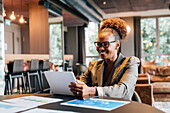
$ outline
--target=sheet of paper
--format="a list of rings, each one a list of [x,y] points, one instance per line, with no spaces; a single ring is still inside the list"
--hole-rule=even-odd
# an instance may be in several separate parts
[[[21,113],[79,113],[77,112],[67,111],[55,110],[45,109],[35,108],[37,109],[32,109]]]
[[[73,106],[87,108],[95,109],[104,110],[110,111],[119,107],[127,104],[131,102],[126,101],[122,101],[110,100],[105,99],[91,98],[87,98],[89,99],[79,100],[74,100],[67,102],[61,103],[61,105],[64,105]]]
[[[33,96],[23,96],[25,97],[21,97],[12,99],[3,100],[3,101],[13,103],[17,105],[20,105],[30,107],[35,107],[46,104],[56,102],[62,101],[62,99],[49,98],[45,97]]]
[[[0,112],[3,113],[12,113],[22,111],[29,109],[31,108],[29,107],[21,106],[9,103],[4,102],[0,102]]]

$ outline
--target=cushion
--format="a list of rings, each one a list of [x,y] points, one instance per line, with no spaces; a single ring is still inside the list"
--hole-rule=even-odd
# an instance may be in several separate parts
[[[142,58],[141,61],[142,66],[145,65],[154,65],[156,60],[155,59],[152,61],[151,62],[143,60]]]
[[[167,59],[163,58],[163,62],[164,66],[170,66],[170,61]]]

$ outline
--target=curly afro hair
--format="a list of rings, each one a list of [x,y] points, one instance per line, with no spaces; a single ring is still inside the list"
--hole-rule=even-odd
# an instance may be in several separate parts
[[[107,19],[103,21],[102,20],[102,25],[100,26],[99,31],[101,31],[105,29],[109,28],[113,29],[117,31],[120,37],[120,39],[125,39],[127,36],[127,31],[126,26],[127,26],[124,20],[123,20],[119,18],[111,18]]]

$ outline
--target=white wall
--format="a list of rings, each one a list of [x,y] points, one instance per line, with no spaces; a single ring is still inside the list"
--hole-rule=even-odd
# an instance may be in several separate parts
[[[21,36],[20,25],[14,24],[12,22],[10,26],[6,25],[4,25],[5,44],[7,47],[5,51],[6,54],[21,54]]]

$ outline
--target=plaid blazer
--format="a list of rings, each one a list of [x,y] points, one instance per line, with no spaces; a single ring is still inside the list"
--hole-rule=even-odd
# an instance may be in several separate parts
[[[140,63],[139,59],[135,57],[131,57],[125,62],[124,62],[127,58],[125,57],[120,53],[116,61],[115,61],[113,69],[111,74],[110,74],[106,83],[103,83],[104,62],[104,60],[90,62],[88,68],[80,80],[87,84],[89,86],[96,86],[97,88],[98,96],[103,96],[120,98],[125,99],[131,100],[131,99],[133,95],[136,83],[138,76],[138,67]]]

